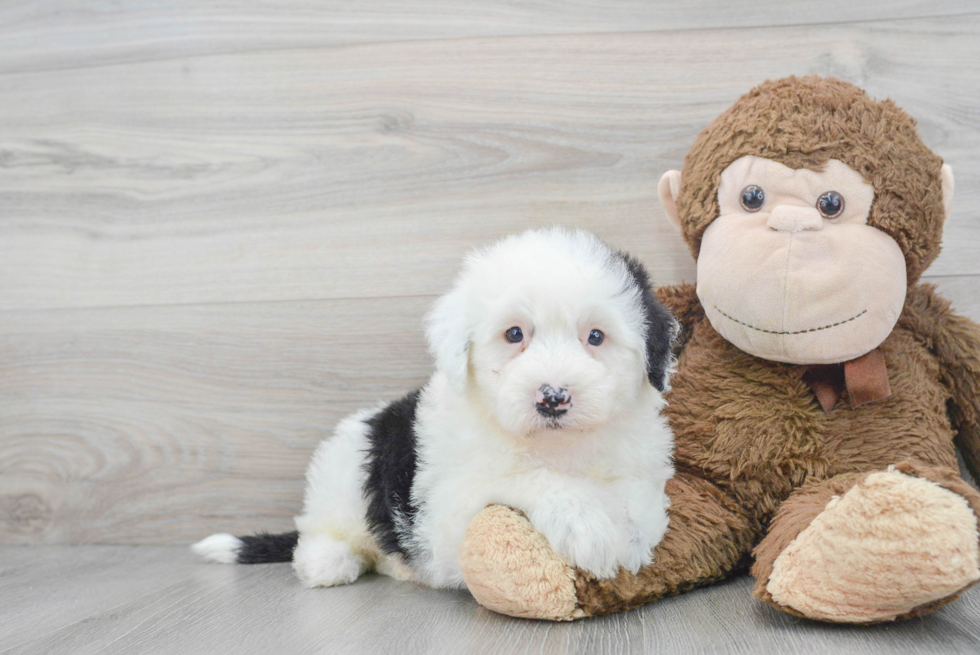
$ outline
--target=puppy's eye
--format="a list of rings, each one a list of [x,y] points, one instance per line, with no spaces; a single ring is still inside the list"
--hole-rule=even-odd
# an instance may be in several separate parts
[[[520,327],[515,326],[508,329],[505,333],[505,337],[508,342],[513,343],[520,343],[523,339],[523,333]]]
[[[832,191],[828,191],[821,195],[817,201],[816,206],[820,214],[825,218],[832,219],[840,216],[844,208],[844,199],[838,192]]]
[[[603,343],[604,339],[604,335],[602,331],[594,329],[590,333],[588,339],[588,343],[594,346],[598,346]]]
[[[740,203],[743,209],[749,212],[756,212],[760,210],[765,203],[765,193],[763,189],[756,185],[749,185],[742,190],[740,197]]]

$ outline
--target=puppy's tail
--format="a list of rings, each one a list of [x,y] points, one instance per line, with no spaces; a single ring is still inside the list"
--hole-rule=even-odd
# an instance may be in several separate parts
[[[260,533],[252,536],[237,537],[226,533],[214,534],[192,545],[191,549],[205,560],[220,563],[256,564],[292,561],[294,551],[298,541],[298,531],[279,534]]]

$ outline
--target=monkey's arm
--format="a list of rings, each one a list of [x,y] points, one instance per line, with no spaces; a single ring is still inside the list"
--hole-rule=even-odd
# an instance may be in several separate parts
[[[482,605],[500,613],[528,618],[566,620],[619,611],[721,579],[748,565],[748,556],[759,527],[735,500],[705,479],[680,471],[665,487],[671,501],[669,530],[655,550],[653,563],[634,574],[623,570],[613,579],[600,579],[570,566],[552,551],[548,543],[522,514],[504,506],[492,505],[476,516],[470,524],[461,551],[461,568],[469,589]]]
[[[671,313],[679,321],[681,328],[675,347],[675,355],[681,351],[689,338],[693,329],[693,325],[704,316],[704,312],[696,293],[695,284],[683,283],[678,285],[660,287],[656,289],[655,294],[657,298]]]
[[[941,367],[942,380],[952,397],[948,405],[949,416],[956,435],[956,442],[975,481],[980,482],[980,325],[952,311],[950,301],[938,295],[933,285],[919,285],[911,289],[900,321],[905,323],[938,357]]]

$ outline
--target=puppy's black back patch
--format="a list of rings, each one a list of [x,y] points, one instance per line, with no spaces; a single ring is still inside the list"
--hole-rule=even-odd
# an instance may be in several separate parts
[[[364,465],[367,473],[364,492],[368,501],[367,522],[381,549],[387,553],[399,553],[409,557],[406,545],[399,538],[399,526],[403,531],[413,525],[417,509],[411,502],[410,495],[416,469],[416,438],[414,430],[415,416],[421,390],[416,390],[403,398],[391,403],[366,422],[369,428],[367,436],[369,445]]]
[[[673,316],[656,298],[651,287],[648,273],[640,262],[627,253],[621,251],[616,254],[625,264],[634,284],[640,291],[640,297],[644,312],[647,331],[646,338],[647,372],[651,384],[662,393],[668,388],[668,373],[673,353],[673,345],[679,330],[679,325]]]

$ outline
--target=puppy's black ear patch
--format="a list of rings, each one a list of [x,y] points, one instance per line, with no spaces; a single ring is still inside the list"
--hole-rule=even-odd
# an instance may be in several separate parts
[[[669,375],[673,357],[673,346],[679,331],[679,324],[671,314],[654,296],[648,274],[642,264],[627,253],[621,251],[616,253],[626,266],[632,279],[632,283],[640,292],[640,300],[644,310],[646,326],[646,342],[647,372],[651,384],[662,393],[669,389]]]

